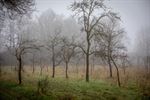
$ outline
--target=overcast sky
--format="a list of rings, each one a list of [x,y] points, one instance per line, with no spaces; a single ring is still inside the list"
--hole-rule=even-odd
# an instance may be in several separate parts
[[[130,46],[132,46],[136,33],[142,28],[150,26],[150,0],[108,0],[106,4],[107,5],[112,8],[113,8],[113,10],[119,13],[121,17],[123,22],[122,23],[127,33],[130,40]],[[38,15],[42,13],[44,11],[50,8],[56,13],[64,15],[66,17],[70,17],[68,16],[72,15],[71,11],[68,10],[69,5],[75,0],[36,0],[36,4],[37,12]]]

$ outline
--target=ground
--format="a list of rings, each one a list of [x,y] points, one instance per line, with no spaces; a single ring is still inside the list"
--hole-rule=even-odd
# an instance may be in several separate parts
[[[22,85],[18,85],[17,80],[17,72],[15,71],[10,71],[12,70],[7,68],[2,69],[2,74],[0,78],[0,100],[150,100],[149,89],[147,88],[148,93],[145,95],[142,94],[141,90],[138,86],[134,81],[128,82],[124,86],[122,82],[122,87],[118,87],[116,83],[111,80],[116,80],[107,78],[105,80],[103,79],[99,79],[95,78],[89,80],[91,81],[88,84],[83,78],[82,80],[82,76],[81,74],[81,78],[79,74],[79,78],[74,78],[71,74],[68,80],[63,77],[59,77],[62,76],[61,71],[57,72],[56,77],[57,78],[51,78],[51,70],[49,69],[47,73],[46,68],[41,75],[38,69],[37,68],[35,73],[32,73],[32,70],[28,68],[24,69],[23,76],[23,83]]]

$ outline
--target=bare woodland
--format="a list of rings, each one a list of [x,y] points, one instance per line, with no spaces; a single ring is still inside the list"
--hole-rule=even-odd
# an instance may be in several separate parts
[[[149,86],[150,84],[150,32],[149,27],[145,28],[139,30],[135,37],[134,52],[129,52],[125,44],[126,34],[126,29],[121,25],[122,19],[120,15],[105,5],[104,0],[87,0],[75,1],[69,6],[69,10],[73,12],[73,17],[64,18],[62,15],[56,14],[53,10],[49,9],[41,14],[40,16],[36,16],[36,18],[31,18],[32,12],[36,9],[34,8],[35,2],[34,0],[1,0],[0,3],[0,69],[0,77],[3,76],[3,68],[11,67],[12,72],[17,72],[17,84],[24,84],[23,73],[28,73],[28,68],[30,69],[29,72],[36,75],[37,71],[39,75],[43,76],[46,72],[51,78],[63,77],[69,80],[72,76],[71,72],[75,72],[77,76],[76,79],[80,77],[88,83],[93,80],[96,73],[103,73],[107,72],[107,75],[105,75],[105,80],[109,82],[115,80],[117,85],[120,87],[124,87],[125,81],[122,80],[128,80],[129,74],[132,69],[135,78],[139,76],[142,78],[138,84],[145,86]],[[62,68],[63,74],[59,75],[57,70],[61,70]],[[101,68],[103,68],[105,72],[102,72]],[[142,80],[144,80],[145,84],[142,84]]]

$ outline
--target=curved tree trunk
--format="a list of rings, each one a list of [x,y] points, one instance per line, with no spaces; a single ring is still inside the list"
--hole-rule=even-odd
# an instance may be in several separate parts
[[[118,85],[120,88],[121,85],[119,72],[118,66],[116,64],[113,58],[111,56],[111,59],[116,69],[117,73],[117,79]]]

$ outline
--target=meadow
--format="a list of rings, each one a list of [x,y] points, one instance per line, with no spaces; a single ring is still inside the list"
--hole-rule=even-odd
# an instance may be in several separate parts
[[[150,12],[149,14],[150,6],[150,0],[0,0],[0,100],[150,100],[150,23]]]
[[[18,86],[17,77],[17,72],[14,67],[7,66],[3,66],[2,69],[0,80],[0,96],[1,100],[149,100],[150,96],[150,82],[149,78],[145,78],[144,73],[140,68],[136,68],[132,67],[126,69],[126,74],[120,67],[119,71],[120,70],[121,87],[118,87],[117,84],[116,73],[114,69],[113,74],[113,78],[109,78],[108,75],[108,71],[107,66],[97,66],[93,69],[90,70],[90,82],[86,82],[85,80],[85,76],[84,74],[85,70],[83,66],[71,66],[70,65],[68,73],[69,77],[67,80],[65,77],[64,67],[60,66],[56,67],[56,73],[55,78],[52,78],[51,75],[52,71],[50,66],[49,65],[47,70],[47,67],[43,68],[42,73],[39,71],[41,71],[39,66],[35,66],[35,71],[33,74],[31,66],[24,66],[23,69],[23,84],[19,85]]]

